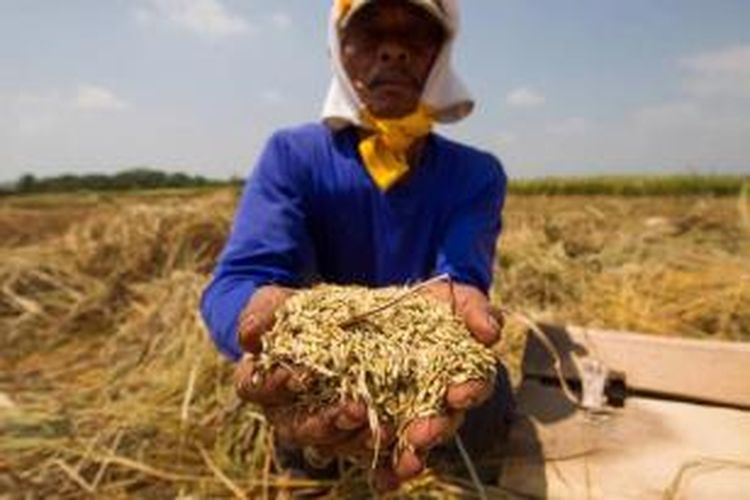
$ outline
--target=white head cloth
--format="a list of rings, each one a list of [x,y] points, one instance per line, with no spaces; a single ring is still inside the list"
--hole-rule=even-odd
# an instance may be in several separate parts
[[[463,83],[454,71],[452,64],[453,43],[459,30],[458,0],[427,0],[436,4],[445,14],[443,22],[448,31],[448,37],[437,58],[423,90],[422,103],[435,110],[435,119],[442,123],[450,123],[458,121],[470,114],[474,106],[474,101]],[[329,47],[333,70],[333,77],[324,106],[322,116],[325,123],[335,129],[339,129],[349,125],[361,125],[360,112],[364,106],[357,96],[341,61],[341,49],[338,25],[338,8],[334,2],[329,21]]]

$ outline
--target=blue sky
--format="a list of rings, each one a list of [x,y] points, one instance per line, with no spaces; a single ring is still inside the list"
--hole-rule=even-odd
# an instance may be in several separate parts
[[[325,36],[328,0],[0,0],[0,180],[14,179],[26,171],[45,176],[65,172],[109,172],[139,164],[218,177],[246,174],[268,135],[277,128],[317,119],[329,79]],[[750,1],[738,0],[462,0],[463,26],[456,53],[457,67],[478,100],[477,112],[460,125],[440,129],[442,133],[495,152],[513,177],[602,173],[661,172],[750,172]]]

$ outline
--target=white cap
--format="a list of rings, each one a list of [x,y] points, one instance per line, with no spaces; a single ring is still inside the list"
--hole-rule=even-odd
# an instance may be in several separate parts
[[[442,1],[440,0],[405,0],[422,8],[433,16],[445,28],[452,33],[452,28],[449,22],[448,15]],[[338,2],[340,12],[339,27],[345,26],[357,11],[366,5],[378,1],[376,0],[346,0]]]

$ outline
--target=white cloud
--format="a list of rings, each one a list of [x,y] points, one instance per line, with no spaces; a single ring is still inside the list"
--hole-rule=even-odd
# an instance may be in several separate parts
[[[282,104],[285,100],[283,95],[277,90],[270,89],[264,91],[260,93],[260,100],[264,103],[270,105],[277,105]]]
[[[701,112],[699,107],[695,102],[689,101],[674,101],[656,105],[646,106],[636,110],[632,113],[632,118],[634,125],[642,129],[674,129],[678,127],[698,122],[701,120]]]
[[[0,128],[5,127],[12,131],[13,137],[36,137],[58,133],[85,119],[100,120],[93,111],[119,111],[129,107],[128,103],[116,96],[114,92],[101,86],[83,83],[74,88],[64,91],[59,89],[33,90],[23,90],[17,92],[7,99],[7,113],[3,113],[5,119],[0,121]]]
[[[77,89],[76,94],[73,100],[73,105],[79,109],[102,111],[120,110],[127,107],[126,103],[115,95],[114,92],[104,87],[88,84],[80,84]]]
[[[287,29],[291,27],[293,23],[293,21],[290,15],[284,12],[276,12],[270,17],[272,25],[278,29],[283,30]]]
[[[539,120],[514,124],[514,130],[524,139],[513,144],[503,143],[502,136],[494,144],[500,157],[513,175],[536,175],[592,173],[592,168],[600,168],[609,172],[648,171],[656,173],[660,171],[688,171],[692,169],[706,173],[720,171],[746,172],[750,159],[750,122],[743,117],[750,116],[750,106],[746,104],[735,106],[718,106],[711,102],[684,98],[637,108],[619,117],[613,117],[608,120],[572,117],[546,126]]]
[[[690,73],[684,83],[684,89],[691,95],[698,97],[716,97],[745,98],[750,97],[750,45],[739,45],[700,53],[680,59],[679,65]]]
[[[579,135],[585,133],[589,127],[589,123],[586,118],[578,116],[571,116],[573,117],[568,117],[559,121],[548,124],[545,129],[547,133],[554,135],[562,136]]]
[[[247,33],[253,31],[253,26],[246,20],[240,16],[229,12],[220,0],[148,0],[148,7],[138,7],[135,11],[136,21],[142,24],[148,24],[158,20],[164,20],[170,23],[200,35],[211,37],[222,37]]]
[[[19,164],[18,152],[16,143],[17,125],[12,97],[4,93],[0,89],[0,165],[3,165],[3,171],[0,175],[0,181],[9,179],[9,172],[5,169]]]
[[[731,74],[750,74],[750,45],[739,46],[735,46],[713,51],[708,51],[684,58],[681,61],[684,66],[690,69],[700,72],[707,72]]]
[[[60,91],[31,91],[25,90],[17,93],[10,101],[10,113],[8,114],[14,134],[20,136],[29,136],[41,134],[56,129],[70,112],[72,105]]]
[[[497,143],[501,148],[510,146],[514,144],[518,141],[518,136],[514,132],[508,131],[501,131],[497,136]]]
[[[536,107],[544,105],[546,102],[545,96],[527,87],[520,87],[515,89],[508,94],[506,98],[506,103],[511,106],[518,107]]]
[[[134,18],[137,23],[144,26],[151,24],[156,18],[156,13],[150,8],[140,6],[136,7],[133,13]]]

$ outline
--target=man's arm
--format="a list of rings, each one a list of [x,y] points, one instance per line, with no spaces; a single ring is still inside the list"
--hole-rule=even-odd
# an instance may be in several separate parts
[[[450,218],[438,251],[436,265],[436,274],[448,274],[455,282],[471,285],[486,294],[491,284],[496,245],[502,226],[502,211],[505,199],[507,179],[501,164],[493,156],[487,155],[483,158],[487,163],[468,180],[468,193],[457,206]]]
[[[219,261],[212,281],[204,292],[201,305],[203,317],[219,350],[234,360],[240,360],[235,370],[235,387],[240,398],[262,405],[278,439],[295,446],[328,445],[345,441],[359,435],[368,424],[366,408],[359,402],[343,401],[315,412],[283,411],[300,391],[306,390],[304,374],[281,366],[260,377],[255,376],[255,358],[242,353],[260,351],[260,338],[272,325],[275,313],[294,288],[307,285],[315,271],[315,252],[307,227],[310,207],[308,191],[311,185],[304,160],[290,154],[288,139],[278,133],[268,143],[245,187],[229,239]]]
[[[229,238],[221,255],[212,280],[202,295],[201,310],[205,322],[218,349],[232,360],[238,360],[243,352],[237,333],[242,312],[256,291],[264,286],[273,284],[288,287],[299,287],[314,267],[314,253],[306,222],[306,198],[304,190],[309,187],[300,164],[292,158],[282,135],[277,134],[270,139],[246,183]]]

